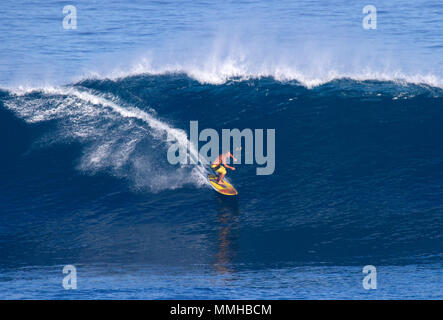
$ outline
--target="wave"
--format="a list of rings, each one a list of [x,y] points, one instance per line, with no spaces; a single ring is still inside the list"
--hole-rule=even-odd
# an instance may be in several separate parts
[[[187,131],[191,120],[201,120],[205,126],[218,129],[240,127],[265,128],[270,126],[277,129],[277,135],[292,135],[289,128],[279,128],[279,123],[285,118],[284,113],[297,113],[301,104],[307,108],[318,108],[317,104],[355,103],[356,98],[363,111],[369,101],[379,104],[390,104],[394,101],[411,101],[420,105],[435,104],[443,95],[443,90],[423,84],[417,85],[387,81],[357,81],[350,79],[335,80],[310,89],[298,81],[284,81],[269,77],[252,78],[248,80],[241,78],[229,78],[222,84],[202,83],[183,73],[164,73],[157,75],[144,75],[113,79],[86,79],[67,86],[39,88],[20,88],[6,91],[1,99],[2,104],[30,125],[38,123],[55,123],[33,144],[36,149],[58,144],[79,143],[83,148],[76,168],[81,172],[92,174],[103,172],[128,180],[135,189],[156,192],[168,189],[176,189],[188,185],[199,187],[206,185],[207,167],[205,163],[197,166],[187,165],[173,166],[167,163],[166,154],[172,138],[185,148],[190,144]],[[282,112],[282,120],[267,123],[267,115]],[[189,157],[197,158],[196,146],[191,146]],[[402,109],[411,102],[400,103]],[[215,111],[222,106],[223,112]],[[324,127],[330,126],[325,122]]]
[[[55,230],[61,233],[68,229],[73,242],[80,238],[92,261],[104,251],[108,257],[123,252],[122,261],[132,261],[134,253],[125,251],[137,242],[135,251],[145,252],[145,235],[161,235],[151,247],[162,252],[165,245],[172,248],[180,241],[179,250],[169,251],[174,263],[177,252],[183,252],[194,263],[194,256],[185,251],[207,241],[212,242],[211,234],[216,234],[219,226],[213,219],[228,220],[220,223],[255,247],[239,253],[239,262],[290,261],[331,261],[335,263],[401,262],[412,256],[414,261],[439,261],[441,252],[443,157],[441,124],[443,120],[443,90],[426,85],[376,81],[335,80],[310,89],[296,81],[281,82],[272,78],[232,79],[222,84],[203,84],[185,74],[136,75],[117,79],[86,79],[68,86],[0,91],[0,137],[3,141],[0,168],[2,175],[1,195],[9,200],[3,202],[5,226],[13,217],[17,227],[5,239],[21,245],[14,250],[23,259],[23,251],[40,262],[40,251],[24,247],[21,228],[22,212],[35,214],[29,222],[33,230],[25,234],[48,252],[60,247],[58,234],[48,245],[40,240]],[[174,136],[183,147],[188,145],[189,124],[191,120],[199,120],[199,129],[212,128],[219,132],[225,128],[275,129],[275,172],[268,176],[256,176],[256,165],[239,165],[229,176],[240,195],[232,203],[215,195],[205,184],[206,166],[171,165],[167,161],[168,135]],[[34,228],[43,220],[45,228]],[[73,220],[76,224],[75,232],[71,233]],[[29,145],[23,142],[29,136]]]

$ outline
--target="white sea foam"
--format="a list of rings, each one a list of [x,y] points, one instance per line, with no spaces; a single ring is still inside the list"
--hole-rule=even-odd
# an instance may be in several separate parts
[[[12,91],[13,98],[5,102],[6,106],[28,122],[32,123],[57,119],[59,122],[57,131],[49,133],[40,141],[44,144],[72,140],[81,141],[84,145],[84,153],[78,166],[80,170],[93,173],[102,170],[109,170],[114,174],[132,181],[134,186],[138,188],[147,188],[153,191],[177,188],[190,183],[199,186],[206,184],[206,170],[204,166],[186,167],[175,167],[166,162],[167,136],[172,137],[181,145],[188,147],[189,143],[186,132],[157,119],[149,113],[132,106],[126,105],[110,95],[104,96],[88,90],[69,87],[47,87],[42,89],[22,88]],[[191,155],[195,156],[198,152],[191,147]]]
[[[342,72],[337,70],[331,69],[322,73],[314,73],[304,72],[295,67],[286,66],[271,66],[260,69],[249,68],[247,65],[241,65],[233,61],[226,61],[219,65],[213,67],[193,65],[184,65],[172,64],[159,67],[152,64],[148,61],[143,61],[133,66],[127,70],[116,69],[109,73],[92,72],[85,75],[78,79],[91,78],[116,80],[122,78],[146,74],[151,75],[180,74],[182,73],[203,84],[211,84],[220,85],[234,79],[239,80],[257,79],[265,77],[271,77],[278,81],[297,81],[302,85],[310,89],[335,80],[344,79],[349,79],[359,81],[366,81],[370,80],[381,81],[388,81],[413,84],[423,84],[435,87],[443,88],[443,79],[431,73],[421,74],[408,73],[401,71],[374,71],[367,69],[360,72]]]
[[[233,79],[243,80],[253,78],[271,77],[279,81],[297,81],[308,88],[312,88],[334,80],[346,78],[358,81],[373,80],[420,84],[443,88],[443,79],[437,61],[433,67],[419,59],[410,60],[404,50],[369,41],[343,40],[314,42],[306,39],[285,43],[276,40],[262,39],[251,40],[248,35],[240,36],[222,34],[205,41],[194,42],[189,39],[177,40],[161,44],[157,47],[148,49],[140,53],[133,53],[121,59],[121,53],[87,68],[88,71],[80,74],[73,74],[71,79],[63,79],[68,82],[78,82],[89,78],[108,79],[117,79],[144,74],[161,75],[172,73],[184,73],[201,83],[210,84],[222,84]],[[41,79],[46,83],[49,79]]]
[[[126,62],[122,65],[100,71],[92,71],[77,78],[78,81],[85,78],[114,79],[144,74],[157,75],[172,73],[184,73],[201,83],[212,84],[222,84],[233,79],[244,80],[254,78],[271,77],[279,81],[297,81],[308,88],[312,88],[337,79],[347,78],[358,81],[373,80],[420,84],[443,88],[443,77],[428,71],[418,71],[411,68],[403,68],[395,62],[395,58],[363,56],[348,54],[341,51],[335,52],[331,49],[326,50],[321,47],[310,47],[300,52],[285,50],[268,52],[262,48],[255,51],[251,48],[247,49],[243,46],[234,44],[226,48],[222,46],[215,48],[193,52],[185,56],[173,54],[166,57],[158,53],[150,52],[135,58],[133,62]]]

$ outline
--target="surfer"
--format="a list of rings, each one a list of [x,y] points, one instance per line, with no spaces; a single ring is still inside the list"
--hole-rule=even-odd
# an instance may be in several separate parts
[[[228,168],[232,170],[235,170],[235,168],[227,164],[226,161],[227,158],[232,157],[235,163],[238,160],[228,151],[225,153],[223,153],[218,156],[216,160],[212,163],[211,168],[213,170],[217,173],[218,180],[217,181],[218,184],[222,184],[223,179],[226,174],[227,173],[226,168]]]

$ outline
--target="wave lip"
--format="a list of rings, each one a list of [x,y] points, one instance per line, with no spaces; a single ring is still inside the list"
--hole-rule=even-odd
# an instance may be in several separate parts
[[[98,72],[99,71],[89,72],[76,79],[77,82],[86,79],[105,79],[116,80],[129,77],[143,75],[149,75],[153,76],[173,74],[184,74],[202,84],[209,84],[220,85],[232,81],[243,81],[252,79],[271,78],[281,82],[296,81],[307,88],[311,89],[336,80],[349,79],[356,81],[379,81],[421,85],[427,85],[432,87],[443,88],[443,78],[430,72],[406,72],[398,68],[388,67],[380,68],[358,65],[352,68],[340,67],[334,67],[334,64],[311,62],[307,64],[294,63],[285,61],[280,62],[250,60],[240,54],[224,57],[208,57],[200,59],[192,59],[188,62],[184,61],[177,62],[159,63],[152,58],[141,58],[129,66],[114,68],[110,71]]]

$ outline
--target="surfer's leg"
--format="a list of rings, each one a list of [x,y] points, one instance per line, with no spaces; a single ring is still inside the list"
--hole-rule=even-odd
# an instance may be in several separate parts
[[[223,180],[223,179],[226,174],[226,170],[223,166],[219,166],[221,167],[216,171],[218,174],[218,179],[217,183],[220,184]]]
[[[218,175],[218,179],[217,183],[220,184],[222,183],[220,182],[222,182],[225,175],[225,173],[221,173]]]
[[[217,178],[218,180],[218,178],[220,175],[220,174],[222,171],[219,165],[211,165],[211,169],[214,171],[215,175]]]

